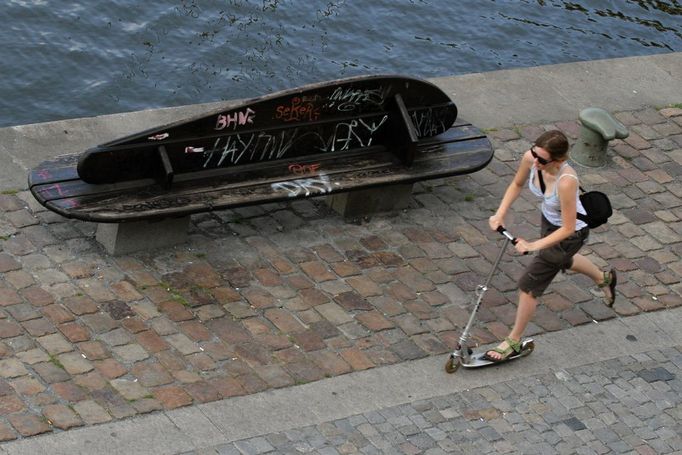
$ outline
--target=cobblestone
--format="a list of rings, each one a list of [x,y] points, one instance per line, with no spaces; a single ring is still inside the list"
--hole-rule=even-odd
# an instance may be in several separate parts
[[[597,454],[616,453],[659,454],[678,453],[682,444],[682,438],[679,433],[679,412],[676,419],[666,414],[642,411],[647,408],[656,408],[659,400],[648,396],[663,386],[679,386],[682,372],[679,365],[664,372],[657,367],[647,368],[654,358],[669,366],[672,359],[679,359],[682,347],[648,352],[639,359],[650,359],[644,362],[628,355],[606,362],[563,370],[561,375],[546,375],[527,378],[522,386],[513,382],[505,382],[357,415],[316,425],[263,435],[210,448],[218,453],[291,453],[292,448],[319,453],[375,453],[420,454],[448,453],[475,454],[552,454],[556,453]],[[629,393],[611,393],[633,380],[633,373],[635,380],[647,376],[651,381],[640,380],[635,387],[643,400],[633,414],[625,404]],[[574,407],[564,408],[556,402],[555,395],[582,397],[581,403]],[[682,394],[671,394],[668,409],[676,409],[682,405]],[[655,369],[659,376],[651,375]],[[540,383],[544,386],[527,386]]]
[[[501,240],[484,225],[492,197],[465,200],[464,193],[500,196],[513,172],[514,158],[543,129],[558,127],[575,137],[576,122],[553,125],[524,125],[489,132],[497,155],[487,168],[475,174],[416,185],[410,210],[375,216],[357,225],[344,223],[316,199],[206,214],[195,217],[188,246],[115,258],[104,255],[97,246],[92,226],[37,209],[27,192],[0,195],[0,377],[12,384],[7,416],[0,419],[0,440],[30,436],[52,429],[42,418],[48,411],[63,428],[104,422],[158,409],[166,409],[310,381],[445,352],[455,344],[469,314],[473,293],[494,260]],[[550,449],[556,453],[680,450],[680,441],[647,426],[675,405],[681,392],[677,375],[682,359],[666,354],[668,361],[637,369],[637,361],[628,367],[633,375],[618,382],[605,373],[602,380],[570,380],[571,390],[548,389],[556,377],[536,390],[535,405],[548,403],[552,392],[557,411],[511,412],[527,403],[487,391],[466,409],[454,403],[429,402],[428,410],[412,410],[421,417],[399,427],[379,427],[378,414],[360,416],[377,431],[376,440],[361,435],[354,424],[335,422],[334,446],[325,447],[324,439],[291,438],[289,433],[264,439],[278,452],[310,447],[325,453],[377,453],[389,447],[399,453],[433,453],[470,450],[509,453]],[[548,289],[529,332],[540,333],[647,311],[662,311],[682,304],[682,252],[679,109],[646,109],[614,113],[632,129],[629,139],[612,143],[609,164],[601,170],[580,169],[581,180],[590,188],[608,192],[616,211],[608,227],[593,231],[585,251],[598,264],[619,270],[619,296],[614,309],[607,308],[589,292],[590,283],[575,274],[562,275]],[[474,334],[478,343],[504,337],[513,321],[516,305],[515,281],[527,258],[507,255],[486,296]],[[620,421],[656,442],[636,446],[626,440],[608,442],[603,429]],[[516,208],[519,234],[534,236],[535,202],[523,195]],[[626,409],[616,409],[598,393],[627,403]],[[469,421],[463,414],[472,408],[482,420]],[[240,447],[253,452],[268,447],[260,443]],[[582,403],[573,397],[584,391],[593,400]],[[513,438],[513,432],[523,432],[526,442]],[[225,225],[237,234],[225,238]]]

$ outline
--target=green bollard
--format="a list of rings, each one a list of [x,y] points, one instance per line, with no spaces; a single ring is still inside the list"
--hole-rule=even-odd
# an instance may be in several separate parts
[[[628,136],[629,132],[625,126],[614,118],[606,111],[599,108],[592,107],[581,110],[579,117],[581,125],[578,139],[571,150],[571,159],[577,163],[589,167],[600,167],[606,165],[607,147],[609,141],[615,138],[622,139]]]

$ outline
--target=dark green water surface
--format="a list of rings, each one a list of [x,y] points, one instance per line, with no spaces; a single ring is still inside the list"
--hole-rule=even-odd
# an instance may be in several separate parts
[[[425,78],[547,64],[682,51],[682,5],[679,1],[529,0],[374,0],[367,1],[237,0],[220,1],[190,0],[159,1],[101,0],[78,1],[5,0],[0,7],[0,60],[2,67],[0,83],[0,126],[5,126],[160,107],[251,97],[312,82],[370,73],[398,73]]]

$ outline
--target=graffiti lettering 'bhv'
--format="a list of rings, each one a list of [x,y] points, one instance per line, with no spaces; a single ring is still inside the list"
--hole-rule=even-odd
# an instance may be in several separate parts
[[[245,111],[235,112],[231,114],[222,114],[218,115],[216,123],[215,130],[222,130],[226,128],[232,127],[233,131],[238,126],[242,126],[247,124],[252,124],[255,117],[255,111],[248,107]]]

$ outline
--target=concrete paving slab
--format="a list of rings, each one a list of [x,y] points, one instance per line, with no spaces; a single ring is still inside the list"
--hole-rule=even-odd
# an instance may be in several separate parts
[[[575,330],[555,332],[543,338],[542,350],[547,360],[554,359],[552,363],[556,365],[559,358],[564,360],[558,363],[567,367],[571,367],[585,364],[584,357],[590,358],[594,362],[658,348],[662,346],[671,346],[675,345],[668,332],[662,332],[654,322],[643,315],[636,318],[620,318],[601,323],[594,323],[579,327]],[[682,316],[682,311],[673,312],[672,316]]]
[[[679,53],[666,53],[662,54],[651,56],[650,63],[654,64],[658,67],[667,72],[671,78],[675,78],[679,76],[678,72],[679,70]]]
[[[188,438],[190,443],[194,447],[199,448],[208,447],[222,443],[225,435],[221,431],[202,411],[202,407],[185,407],[166,412],[166,415],[182,434]]]
[[[258,394],[210,403],[200,406],[201,411],[218,427],[227,440],[243,439],[243,435],[251,434],[254,428],[259,428],[261,433],[280,431],[285,428],[287,422],[294,422],[307,425],[320,420],[320,413],[324,413],[327,406],[342,409],[347,413],[352,411],[345,403],[328,400],[335,399],[333,395],[324,390],[326,386],[318,382],[292,388],[270,391]]]
[[[682,82],[657,65],[658,60],[654,58],[645,62],[635,58],[628,58],[612,61],[598,61],[587,64],[580,62],[568,65],[544,67],[540,69],[540,76],[562,96],[570,106],[578,107],[577,112],[586,107],[601,107],[606,106],[611,110],[621,110],[624,106],[641,105],[662,106],[679,101],[679,97],[671,96],[669,87]],[[598,98],[588,87],[601,87]]]
[[[563,120],[577,117],[575,105],[558,93],[557,88],[544,79],[539,69],[532,69],[528,71],[514,70],[506,70],[487,73],[464,75],[456,79],[446,78],[433,80],[454,100],[459,110],[459,118],[465,119],[481,128],[501,127],[522,124],[545,122],[550,119]],[[543,100],[542,104],[536,101]]]
[[[173,423],[167,415],[159,413],[141,418],[136,418],[119,422],[69,431],[51,435],[46,437],[37,437],[18,441],[2,446],[8,455],[33,455],[41,453],[56,455],[88,455],[105,453],[110,455],[155,454],[171,454],[180,453],[191,450],[195,447],[186,433],[181,432]]]
[[[596,336],[601,335],[601,339],[609,339],[613,345],[619,348],[618,355],[627,355],[631,350],[631,343],[636,342],[645,348],[640,347],[639,350],[651,349],[663,345],[672,344],[672,339],[668,334],[660,331],[657,325],[647,318],[641,318],[631,322],[626,318],[620,319],[622,324],[608,330],[596,330]],[[601,345],[596,344],[597,347]]]
[[[646,313],[646,317],[656,328],[658,332],[671,338],[670,344],[678,345],[682,345],[682,331],[680,328],[682,324],[682,318],[668,315],[667,312]]]
[[[565,64],[464,75],[456,78],[437,78],[432,80],[451,96],[460,110],[460,116],[482,128],[487,128],[570,120],[575,120],[582,109],[592,106],[606,108],[612,111],[629,109],[635,106],[661,106],[682,102],[682,90],[677,90],[673,87],[682,87],[682,53],[671,53],[644,57],[634,57]]]

